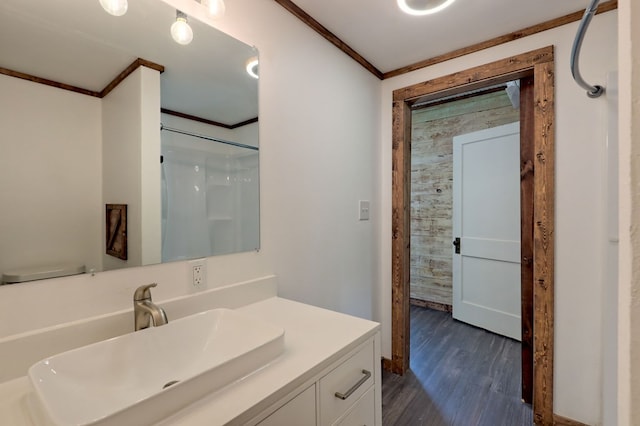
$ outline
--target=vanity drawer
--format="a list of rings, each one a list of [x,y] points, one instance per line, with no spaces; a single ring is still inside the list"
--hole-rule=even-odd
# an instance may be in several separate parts
[[[316,426],[316,401],[315,384],[312,385],[258,424],[258,426]]]
[[[350,411],[341,419],[336,422],[333,426],[375,426],[375,395],[374,389],[372,386],[359,401],[358,400]]]
[[[329,373],[320,379],[319,383],[320,403],[320,425],[324,426],[332,424],[347,411],[355,402],[359,400],[374,383],[374,351],[373,340],[370,340],[353,355]],[[341,397],[335,394],[338,392]]]

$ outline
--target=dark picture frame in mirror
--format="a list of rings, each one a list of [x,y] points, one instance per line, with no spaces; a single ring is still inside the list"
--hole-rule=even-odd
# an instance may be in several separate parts
[[[127,204],[106,204],[105,214],[106,222],[105,226],[106,234],[105,238],[106,248],[106,254],[110,255],[123,260],[127,260]]]

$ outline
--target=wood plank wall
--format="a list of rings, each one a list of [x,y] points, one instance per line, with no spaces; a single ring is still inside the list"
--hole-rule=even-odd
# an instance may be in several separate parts
[[[452,305],[452,260],[453,246],[452,223],[453,137],[458,135],[519,121],[519,110],[513,107],[504,89],[494,92],[431,106],[413,111],[411,129],[411,245],[410,290],[411,298],[442,305]]]

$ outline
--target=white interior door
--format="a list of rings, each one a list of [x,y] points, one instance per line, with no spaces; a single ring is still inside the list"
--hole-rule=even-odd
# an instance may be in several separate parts
[[[459,320],[517,340],[521,340],[520,261],[520,149],[519,122],[506,125],[458,136],[453,138],[453,228],[454,238],[460,238],[459,251],[454,247],[453,262],[453,317]]]

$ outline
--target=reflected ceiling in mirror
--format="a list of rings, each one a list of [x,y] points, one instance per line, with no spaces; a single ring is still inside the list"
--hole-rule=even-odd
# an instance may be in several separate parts
[[[98,0],[4,0],[0,5],[0,88],[5,96],[0,99],[0,125],[4,133],[0,143],[5,154],[0,157],[0,192],[5,200],[0,229],[0,274],[21,270],[55,269],[61,265],[97,271],[255,249],[259,247],[258,186],[258,81],[245,71],[247,60],[258,55],[255,49],[195,19],[188,18],[194,34],[192,43],[182,46],[173,40],[169,29],[176,18],[176,10],[160,0],[131,0],[126,15],[115,17],[105,13]],[[144,123],[107,120],[105,101],[112,96],[116,115],[120,110],[118,89],[132,77],[123,77],[124,70],[136,70],[136,64],[148,64],[149,69],[159,71],[156,105],[146,97],[153,79],[140,81],[138,103],[153,110],[139,114],[154,122],[146,135]],[[104,252],[109,243],[105,204],[127,204],[129,259],[115,261]],[[142,134],[137,148],[122,158],[115,157],[107,142],[117,128],[130,126]],[[193,215],[198,216],[203,227],[189,232],[210,237],[195,244],[178,231],[169,239],[166,230],[182,229],[175,219],[194,224]],[[113,188],[123,184],[126,175],[137,175],[135,184],[127,183],[129,192],[138,192],[138,200],[112,194]],[[161,133],[159,123],[207,138]],[[236,142],[256,148],[219,147],[210,139]],[[198,197],[205,211],[194,212],[191,205],[175,205],[175,199],[188,204]],[[168,240],[175,243],[170,256],[159,253]],[[199,192],[190,199],[174,195],[184,193],[186,188]],[[202,172],[185,183],[185,170]],[[180,185],[170,180],[172,176],[183,179]],[[141,154],[153,153],[153,161]],[[138,166],[146,160],[154,166]],[[159,156],[168,159],[160,166]]]
[[[101,91],[138,57],[166,67],[162,77],[163,108],[203,117],[231,126],[258,116],[257,93],[257,82],[244,72],[247,60],[257,54],[251,47],[193,18],[188,19],[194,34],[193,40],[187,47],[175,43],[171,37],[170,26],[176,19],[176,10],[159,0],[138,0],[130,2],[127,13],[120,17],[109,16],[101,7],[98,0],[3,0],[1,7],[2,23],[0,30],[1,67],[97,92]]]

